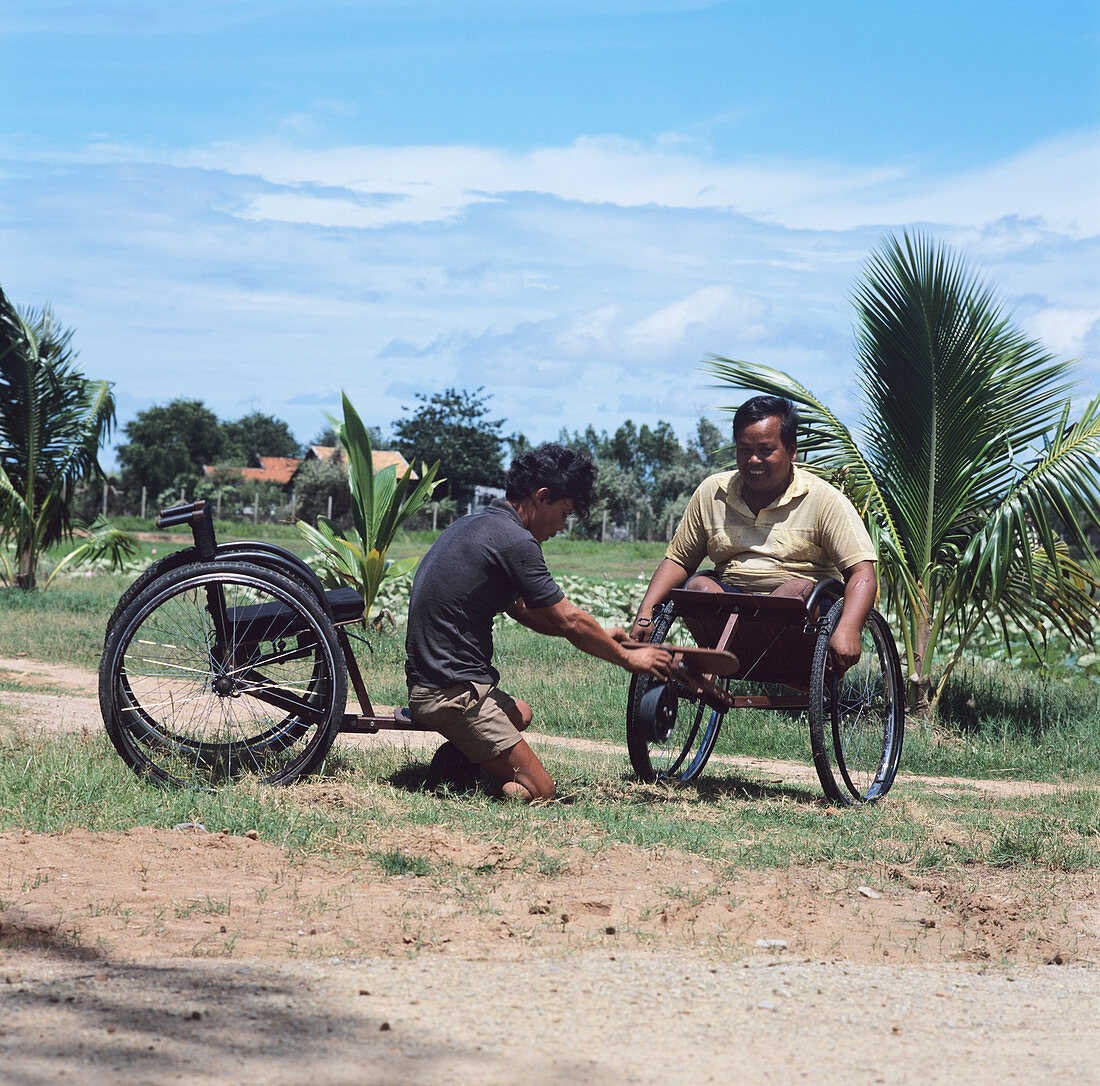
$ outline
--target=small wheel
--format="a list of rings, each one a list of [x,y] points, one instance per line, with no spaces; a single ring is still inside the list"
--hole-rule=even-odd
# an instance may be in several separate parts
[[[166,572],[137,593],[109,630],[100,669],[100,703],[108,734],[122,758],[135,770],[161,782],[203,789],[248,778],[283,784],[315,769],[327,754],[342,720],[347,694],[345,661],[333,626],[316,598],[293,580],[246,563],[192,563]]]
[[[697,697],[673,683],[666,683],[649,676],[633,675],[628,696],[627,739],[630,761],[637,776],[644,781],[666,780],[685,783],[694,779],[703,769],[712,752],[724,715],[713,710]],[[694,644],[692,638],[673,613],[672,604],[655,609],[651,637],[651,643]]]
[[[885,795],[895,779],[903,745],[905,698],[903,677],[894,639],[884,618],[876,611],[871,612],[862,630],[860,660],[838,679],[828,662],[828,643],[842,615],[843,600],[833,605],[824,620],[815,648],[811,676],[809,719],[814,763],[824,791],[828,799],[844,804],[875,801]]]

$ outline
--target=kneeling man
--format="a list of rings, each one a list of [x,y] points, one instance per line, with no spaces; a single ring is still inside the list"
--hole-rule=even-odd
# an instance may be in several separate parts
[[[587,457],[560,445],[546,444],[519,456],[508,471],[505,498],[496,500],[483,512],[460,518],[440,535],[418,566],[411,593],[406,644],[410,713],[413,719],[445,735],[464,755],[502,783],[503,795],[523,800],[553,798],[554,781],[520,734],[532,721],[532,707],[498,688],[499,674],[493,666],[493,617],[502,611],[540,634],[565,637],[577,648],[632,672],[669,678],[670,654],[659,646],[624,648],[625,631],[603,628],[592,616],[568,601],[547,570],[540,545],[563,529],[570,514],[586,516],[593,499],[596,468]]]

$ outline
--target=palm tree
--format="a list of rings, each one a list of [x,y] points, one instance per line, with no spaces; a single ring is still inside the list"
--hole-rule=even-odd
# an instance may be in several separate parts
[[[75,366],[75,352],[71,349],[72,330],[61,328],[48,308],[20,313],[0,288],[0,543],[15,542],[15,585],[25,589],[35,588],[38,559],[45,549],[71,535],[75,524],[68,502],[77,481],[103,477],[97,452],[114,419],[114,401],[109,382],[88,380]]]
[[[1023,630],[1034,648],[1050,627],[1089,644],[1100,612],[1097,577],[1071,558],[1068,543],[1091,555],[1081,520],[1100,516],[1100,396],[1088,403],[1079,417],[1071,421],[1069,362],[1058,360],[1012,326],[989,291],[951,250],[922,235],[886,239],[871,255],[854,299],[857,310],[857,376],[866,409],[859,439],[807,388],[783,372],[761,365],[713,357],[708,368],[724,382],[757,393],[785,395],[800,405],[804,425],[801,446],[813,462],[808,467],[839,482],[863,514],[879,552],[880,581],[902,628],[914,707],[927,708],[931,667],[943,634],[951,630],[958,644],[943,673],[952,669],[979,628],[994,628],[1008,641],[1012,625]]]

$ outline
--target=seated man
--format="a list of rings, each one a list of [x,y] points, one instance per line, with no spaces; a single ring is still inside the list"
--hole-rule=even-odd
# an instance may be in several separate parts
[[[695,491],[665,557],[653,575],[632,628],[633,638],[646,640],[654,609],[677,587],[716,592],[725,591],[772,592],[806,599],[817,581],[841,575],[845,582],[845,604],[842,618],[829,642],[832,664],[843,671],[859,660],[861,629],[876,599],[875,550],[863,523],[850,501],[832,486],[796,466],[798,415],[791,401],[781,397],[757,396],[743,403],[733,418],[737,469],[709,476]],[[714,563],[714,571],[695,574],[706,556]]]
[[[626,650],[623,629],[604,630],[593,617],[568,601],[547,570],[540,544],[563,529],[569,514],[588,515],[597,468],[586,457],[560,445],[546,444],[519,456],[508,470],[505,499],[495,499],[486,511],[461,518],[440,534],[419,565],[411,591],[406,647],[411,718],[445,735],[464,756],[502,782],[502,794],[522,800],[553,798],[554,781],[520,734],[532,721],[532,709],[526,702],[512,698],[497,686],[499,675],[493,665],[493,617],[503,611],[538,633],[564,637],[581,650],[634,672],[668,678],[672,662],[667,650],[653,645]]]

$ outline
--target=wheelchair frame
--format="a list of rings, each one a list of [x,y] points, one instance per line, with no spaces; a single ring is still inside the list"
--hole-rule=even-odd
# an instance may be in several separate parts
[[[702,771],[715,747],[726,712],[745,709],[807,713],[814,765],[827,799],[842,804],[869,802],[884,797],[895,779],[903,745],[905,698],[903,676],[894,639],[884,618],[873,609],[863,627],[860,662],[838,675],[829,661],[828,644],[843,611],[843,585],[833,579],[816,584],[808,599],[770,595],[677,589],[655,613],[652,641],[665,644],[678,620],[695,627],[711,660],[726,658],[724,667],[698,662],[692,651],[670,645],[676,668],[674,679],[667,683],[635,675],[628,702],[627,739],[632,766],[642,780],[693,781]],[[794,693],[776,693],[776,684]]]

